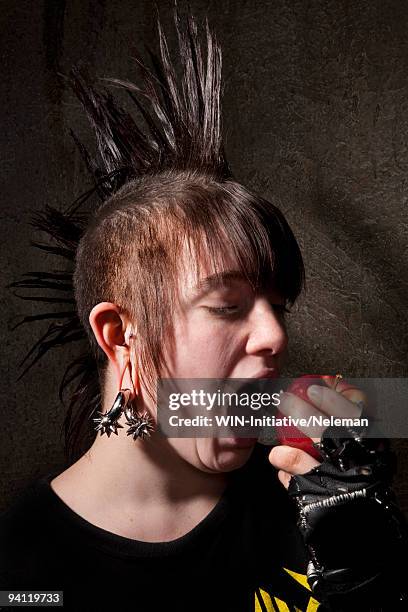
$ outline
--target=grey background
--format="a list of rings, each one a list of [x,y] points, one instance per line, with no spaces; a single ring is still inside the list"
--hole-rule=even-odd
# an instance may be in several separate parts
[[[290,0],[262,0],[208,1],[190,0],[194,15],[207,15],[222,45],[224,61],[224,117],[227,153],[237,179],[280,204],[301,244],[306,262],[308,291],[289,320],[291,359],[287,375],[340,372],[347,376],[399,377],[408,375],[407,269],[408,69],[408,4],[402,1]],[[59,435],[64,411],[57,398],[57,388],[69,354],[64,350],[47,357],[17,384],[18,362],[48,325],[26,326],[10,331],[20,316],[37,312],[37,306],[14,298],[3,286],[27,271],[59,266],[57,261],[48,260],[28,244],[37,237],[27,223],[29,210],[50,203],[64,207],[91,184],[69,133],[70,126],[87,139],[87,124],[71,94],[64,89],[62,75],[81,59],[94,75],[133,78],[129,47],[133,43],[144,56],[143,41],[155,45],[155,9],[148,0],[75,0],[25,1],[3,0],[1,7],[2,84],[1,211],[3,349],[1,353],[1,444],[0,503],[2,508],[29,481],[63,462],[62,443]],[[400,462],[397,490],[403,507],[408,511],[408,486],[404,473],[408,465],[406,441],[396,441]],[[162,21],[172,40],[171,1],[160,1]]]

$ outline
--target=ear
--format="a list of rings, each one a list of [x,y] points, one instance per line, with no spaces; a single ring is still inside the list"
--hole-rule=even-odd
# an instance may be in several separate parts
[[[120,378],[129,361],[129,337],[132,332],[132,327],[129,321],[117,305],[109,302],[101,302],[93,307],[89,316],[89,322],[98,343],[109,359]]]

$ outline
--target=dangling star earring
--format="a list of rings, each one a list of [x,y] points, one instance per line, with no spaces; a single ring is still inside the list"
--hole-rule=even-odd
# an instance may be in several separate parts
[[[124,409],[129,400],[130,394],[130,389],[122,389],[117,395],[111,408],[107,413],[97,412],[99,416],[93,419],[96,425],[95,428],[96,432],[100,431],[101,436],[106,433],[109,438],[112,432],[118,435],[117,429],[123,427],[118,421]]]
[[[100,435],[106,434],[109,438],[112,433],[118,434],[117,428],[124,428],[118,422],[123,412],[126,417],[126,425],[128,426],[127,435],[132,435],[135,441],[139,437],[143,439],[150,437],[151,433],[154,429],[153,421],[147,411],[141,415],[134,409],[132,399],[132,394],[130,389],[121,389],[116,397],[111,409],[106,413],[96,412],[99,416],[93,419],[95,423],[95,432],[100,431]],[[139,393],[139,384],[138,377],[134,386],[136,397]]]
[[[154,427],[150,415],[145,411],[141,416],[137,413],[135,414],[127,407],[125,411],[126,419],[126,425],[128,425],[127,435],[132,435],[133,439],[135,440],[139,437],[143,439],[150,437],[152,431],[154,431]]]
[[[141,415],[135,410],[130,400],[125,407],[126,425],[128,426],[127,435],[131,435],[135,441],[139,437],[143,439],[150,437],[151,433],[154,429],[153,421],[148,412],[146,411]],[[140,389],[138,375],[136,372],[136,379],[133,385],[135,390],[135,398],[139,395]]]

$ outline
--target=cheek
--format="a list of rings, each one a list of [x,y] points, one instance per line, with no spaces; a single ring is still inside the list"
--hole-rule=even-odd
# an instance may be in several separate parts
[[[190,378],[199,378],[204,377],[213,378],[227,376],[229,371],[233,366],[236,353],[237,337],[232,328],[220,322],[207,320],[198,317],[193,319],[187,324],[175,328],[175,343],[172,362],[174,376]]]

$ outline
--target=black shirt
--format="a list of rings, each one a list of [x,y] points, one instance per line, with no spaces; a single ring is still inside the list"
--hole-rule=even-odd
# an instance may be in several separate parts
[[[104,610],[161,611],[245,611],[296,610],[312,612],[319,606],[312,596],[305,577],[307,558],[295,521],[294,508],[268,459],[269,449],[257,444],[251,457],[244,467],[231,473],[229,482],[221,498],[211,512],[187,534],[170,542],[154,543],[138,541],[117,535],[91,524],[67,506],[51,488],[50,482],[58,473],[50,473],[32,483],[0,518],[0,589],[5,590],[53,590],[64,591],[64,607],[59,609],[82,612]]]

